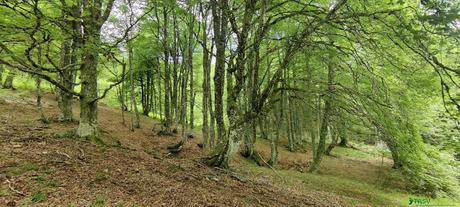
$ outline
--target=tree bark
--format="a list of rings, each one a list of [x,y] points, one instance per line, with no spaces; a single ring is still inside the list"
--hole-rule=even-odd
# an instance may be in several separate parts
[[[325,144],[327,136],[328,129],[333,108],[332,104],[333,98],[332,100],[332,95],[334,88],[334,70],[331,65],[327,65],[328,71],[328,80],[327,93],[325,97],[325,104],[321,125],[319,136],[319,140],[316,152],[314,157],[313,162],[309,169],[309,172],[315,173],[319,170],[323,155],[325,152]]]
[[[74,76],[74,67],[67,67],[72,64],[71,53],[71,41],[69,38],[62,41],[61,47],[61,67],[68,68],[58,73],[57,78],[59,83],[70,90],[74,89],[73,88]],[[72,105],[72,95],[58,88],[56,90],[58,97],[58,108],[60,109],[60,113],[58,119],[60,121],[65,122],[73,120]]]
[[[209,131],[209,122],[208,118],[210,113],[209,107],[210,97],[210,69],[209,58],[210,60],[209,53],[210,53],[207,47],[207,34],[208,36],[207,29],[207,16],[208,12],[203,10],[203,5],[204,4],[200,3],[200,9],[202,20],[201,26],[202,28],[202,36],[203,58],[202,64],[203,68],[203,77],[202,88],[203,92],[202,99],[202,116],[203,121],[202,128],[203,140],[203,144],[204,148],[208,148],[211,144],[210,136]]]
[[[332,129],[330,130],[331,142],[327,148],[325,152],[326,155],[330,156],[332,151],[337,145],[338,140],[339,136],[339,131],[338,133],[337,129]]]
[[[170,78],[169,57],[169,48],[167,39],[168,35],[168,14],[167,9],[165,6],[163,9],[163,23],[164,21],[163,30],[163,36],[164,58],[164,70],[165,68],[164,77],[164,129],[164,133],[168,133],[167,134],[171,133],[171,129],[172,121],[170,105],[170,96],[171,92],[170,85]]]
[[[173,19],[173,45],[171,49],[171,51],[173,59],[173,70],[172,74],[173,82],[173,88],[171,96],[171,116],[174,117],[174,123],[178,123],[176,122],[179,121],[180,117],[181,107],[178,103],[178,93],[179,79],[177,74],[178,72],[179,61],[178,58],[178,37],[179,39],[177,21],[176,6],[174,6]]]
[[[15,89],[13,85],[13,83],[15,75],[13,72],[9,71],[8,75],[7,75],[3,85],[3,89],[13,89],[13,90]]]
[[[188,71],[190,78],[189,84],[190,96],[190,112],[189,125],[190,129],[194,129],[194,114],[195,94],[196,96],[194,89],[194,80],[193,59],[193,33],[194,35],[193,26],[195,24],[194,20],[194,16],[190,15],[190,20],[188,24],[188,32],[187,51],[188,55],[187,59]],[[191,6],[189,6],[190,8],[188,9],[191,14],[192,11]]]
[[[140,128],[140,121],[139,112],[137,106],[135,88],[134,72],[133,59],[133,51],[131,46],[129,42],[128,44],[128,58],[130,74],[130,84],[131,92],[130,90],[131,100],[131,131],[134,131],[134,128]]]
[[[3,64],[0,64],[0,87],[2,87],[3,83],[3,75],[2,77],[4,69],[3,68]]]
[[[45,115],[44,114],[42,107],[42,98],[41,85],[41,81],[42,81],[40,77],[36,77],[35,82],[36,80],[36,103],[38,112],[40,116],[40,120],[44,123],[47,123],[48,121]],[[40,66],[42,63],[42,54],[41,47],[38,47],[38,58],[37,56],[38,61],[37,61]]]
[[[77,134],[79,137],[83,137],[87,138],[91,137],[98,136],[97,125],[97,99],[98,95],[97,84],[97,76],[98,54],[96,51],[90,49],[86,49],[84,57],[83,64],[80,71],[81,84],[80,113],[80,120],[79,125],[77,129]],[[95,38],[99,39],[99,35],[95,36],[89,37],[90,40]]]
[[[227,23],[226,18],[223,11],[224,0],[212,0],[211,3],[213,24],[214,40],[216,47],[216,59],[214,80],[215,100],[215,117],[217,125],[217,139],[221,142],[224,138],[225,134],[225,130],[223,108],[223,99],[225,80],[225,59],[226,31]]]

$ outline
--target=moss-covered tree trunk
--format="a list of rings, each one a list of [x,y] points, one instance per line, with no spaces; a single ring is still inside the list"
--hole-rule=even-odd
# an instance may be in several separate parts
[[[61,44],[61,67],[64,68],[57,76],[57,79],[59,83],[71,91],[73,89],[74,75],[75,72],[73,71],[74,67],[68,67],[72,64],[71,57],[71,39],[64,39]],[[58,107],[60,111],[59,118],[58,116],[59,121],[70,121],[73,119],[72,106],[72,95],[65,91],[58,88],[56,90],[58,97]]]
[[[80,73],[81,83],[80,111],[80,118],[79,125],[77,129],[77,135],[80,137],[89,137],[97,135],[97,99],[98,95],[97,80],[97,74],[98,54],[96,51],[88,49],[85,53]],[[92,36],[91,39],[97,38],[99,37]]]
[[[224,6],[224,0],[212,0],[211,3],[213,24],[214,40],[216,47],[216,59],[214,80],[215,100],[215,118],[217,125],[217,138],[221,143],[224,139],[225,131],[223,103],[224,88],[225,82],[225,52],[227,24],[226,17],[223,10]]]

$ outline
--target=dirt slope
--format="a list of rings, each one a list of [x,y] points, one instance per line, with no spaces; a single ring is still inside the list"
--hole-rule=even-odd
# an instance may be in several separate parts
[[[231,172],[205,166],[198,160],[203,154],[196,144],[197,140],[192,140],[179,155],[169,155],[166,150],[166,146],[175,143],[179,137],[157,136],[153,128],[158,125],[156,121],[143,117],[141,123],[143,127],[132,132],[121,123],[121,113],[114,109],[101,106],[99,113],[99,123],[104,136],[104,146],[97,146],[87,141],[65,138],[65,132],[75,127],[76,123],[65,124],[54,122],[47,124],[41,123],[32,98],[15,96],[0,96],[0,206],[19,206],[23,205],[34,206],[346,206],[344,198],[330,193],[314,191],[309,192],[286,189],[272,182],[265,182],[253,179]],[[55,97],[48,95],[44,101],[44,109],[47,117],[57,117]],[[77,118],[79,112],[75,109],[74,114]]]

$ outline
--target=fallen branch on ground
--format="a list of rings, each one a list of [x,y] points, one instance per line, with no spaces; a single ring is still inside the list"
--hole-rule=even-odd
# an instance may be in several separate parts
[[[8,184],[9,189],[15,193],[21,195],[21,196],[25,196],[25,194],[23,192],[19,191],[14,188],[12,183],[11,181],[7,179],[6,181]]]
[[[71,158],[68,154],[61,152],[57,150],[56,149],[56,153],[59,155],[61,155],[67,157],[68,159],[72,159]]]

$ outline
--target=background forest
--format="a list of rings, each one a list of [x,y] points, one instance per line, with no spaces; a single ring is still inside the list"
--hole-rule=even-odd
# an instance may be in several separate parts
[[[130,0],[0,0],[0,80],[2,88],[33,91],[41,122],[79,123],[65,134],[79,140],[102,142],[104,135],[98,127],[98,104],[115,108],[122,114],[118,121],[132,131],[153,128],[152,135],[180,137],[166,147],[170,154],[187,153],[187,146],[196,141],[203,151],[199,162],[225,170],[231,168],[234,159],[241,156],[261,166],[276,170],[280,160],[279,151],[286,150],[293,152],[311,152],[311,159],[303,166],[308,173],[321,173],[322,161],[339,148],[376,151],[377,160],[387,158],[392,161],[392,179],[402,183],[401,190],[424,196],[460,198],[460,2],[455,0],[310,0],[212,0],[208,1]],[[52,118],[43,111],[43,95],[56,94],[59,114]],[[264,155],[255,147],[260,143],[266,143],[268,154]],[[152,125],[144,117],[160,120],[162,124]]]

